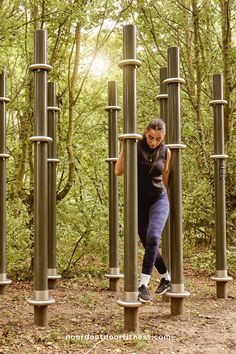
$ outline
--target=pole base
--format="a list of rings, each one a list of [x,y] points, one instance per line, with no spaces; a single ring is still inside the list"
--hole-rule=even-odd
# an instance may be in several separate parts
[[[5,294],[6,292],[6,287],[12,283],[12,281],[8,279],[4,279],[6,280],[1,280],[0,283],[0,294]]]
[[[119,272],[119,268],[116,268],[116,270],[117,274],[112,274],[111,268],[110,270],[110,274],[105,274],[105,277],[109,279],[109,288],[111,291],[118,292],[119,286],[119,279],[123,278],[124,276],[124,274],[122,274]]]
[[[227,282],[216,282],[216,294],[217,298],[221,298],[226,299],[228,295],[227,286]]]
[[[221,298],[226,299],[228,295],[227,289],[227,285],[228,281],[232,281],[233,279],[233,278],[227,275],[227,271],[216,271],[216,276],[212,276],[211,279],[212,280],[216,281],[216,294],[217,298]],[[222,274],[220,272],[224,273],[223,274],[223,276],[219,276]]]
[[[34,306],[34,324],[37,326],[42,327],[46,327],[48,324],[48,306]]]
[[[138,332],[139,328],[138,313],[138,308],[130,307],[124,307],[124,331],[127,332]]]
[[[171,315],[175,315],[174,316],[183,314],[183,308],[184,298],[177,298],[171,297]]]
[[[53,290],[57,289],[56,288],[57,279],[48,279],[48,289]]]
[[[7,285],[0,284],[0,294],[2,295],[6,293],[6,289]]]
[[[170,297],[165,294],[163,295],[162,296],[162,301],[168,303],[170,302]]]
[[[119,288],[119,278],[110,278],[109,281],[109,287],[110,291],[117,292],[118,292]]]
[[[57,274],[57,273],[56,269],[48,269],[48,289],[53,290],[57,289],[56,288],[56,283],[58,279],[61,279],[61,275]]]

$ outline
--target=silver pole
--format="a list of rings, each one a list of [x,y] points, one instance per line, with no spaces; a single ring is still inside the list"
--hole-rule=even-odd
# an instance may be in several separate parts
[[[108,113],[108,130],[109,156],[106,160],[109,164],[109,274],[104,275],[109,279],[109,287],[111,291],[118,292],[119,283],[119,279],[123,277],[124,275],[120,273],[119,262],[119,236],[118,213],[118,182],[117,177],[115,174],[115,164],[117,160],[117,128],[118,112],[121,108],[117,105],[118,97],[118,85],[117,81],[108,81],[108,105],[105,109]]]
[[[213,99],[209,104],[213,106],[214,120],[214,154],[210,157],[214,159],[215,177],[215,222],[216,244],[216,272],[214,277],[210,278],[216,282],[216,292],[218,298],[227,298],[227,282],[233,279],[227,275],[226,241],[226,216],[225,193],[225,161],[228,157],[224,152],[224,105],[228,103],[223,98],[223,74],[213,75]]]

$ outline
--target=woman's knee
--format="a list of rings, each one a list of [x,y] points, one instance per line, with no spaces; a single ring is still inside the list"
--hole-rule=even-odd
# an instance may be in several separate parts
[[[157,247],[158,248],[159,243],[160,239],[159,235],[151,234],[152,235],[148,234],[146,240],[146,247],[150,247],[153,248]]]

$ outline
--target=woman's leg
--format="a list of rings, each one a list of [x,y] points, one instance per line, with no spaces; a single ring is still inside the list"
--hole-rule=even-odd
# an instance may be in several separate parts
[[[146,245],[146,240],[148,224],[148,219],[149,213],[148,215],[148,210],[144,210],[146,209],[144,208],[139,207],[138,210],[138,234],[141,241],[145,249]]]
[[[142,204],[142,208],[140,207],[139,206],[138,213],[138,233],[145,250],[146,244],[146,238],[148,225],[149,209],[146,207],[145,209],[145,204]],[[140,278],[139,291],[139,300],[143,302],[148,302],[150,299],[150,295],[147,289],[150,279],[151,276],[148,274],[142,273]]]
[[[160,254],[159,253],[158,248],[162,232],[166,222],[169,212],[169,203],[167,193],[163,192],[160,196],[158,200],[152,205],[149,211],[149,221],[146,238],[146,243],[142,269],[142,273],[147,274],[151,274],[154,264],[162,271],[165,270],[163,266],[164,263]]]
[[[160,274],[165,274],[167,271],[167,269],[163,259],[158,249],[157,251],[157,255],[156,260],[154,265],[157,270],[159,273]]]

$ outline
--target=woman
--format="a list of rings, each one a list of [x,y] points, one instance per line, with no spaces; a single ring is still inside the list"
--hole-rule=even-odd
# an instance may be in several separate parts
[[[150,302],[150,295],[148,289],[148,285],[150,280],[153,267],[155,266],[161,277],[160,283],[156,291],[157,294],[163,294],[170,289],[170,276],[158,249],[162,232],[166,222],[169,212],[169,204],[167,192],[168,176],[168,168],[171,155],[170,151],[164,143],[165,129],[165,123],[160,119],[154,119],[149,122],[146,128],[141,141],[138,142],[138,233],[145,250],[142,267],[141,281],[139,287],[139,301],[144,302]],[[115,168],[116,175],[119,176],[123,174],[124,164],[124,151],[122,142],[120,153]]]

